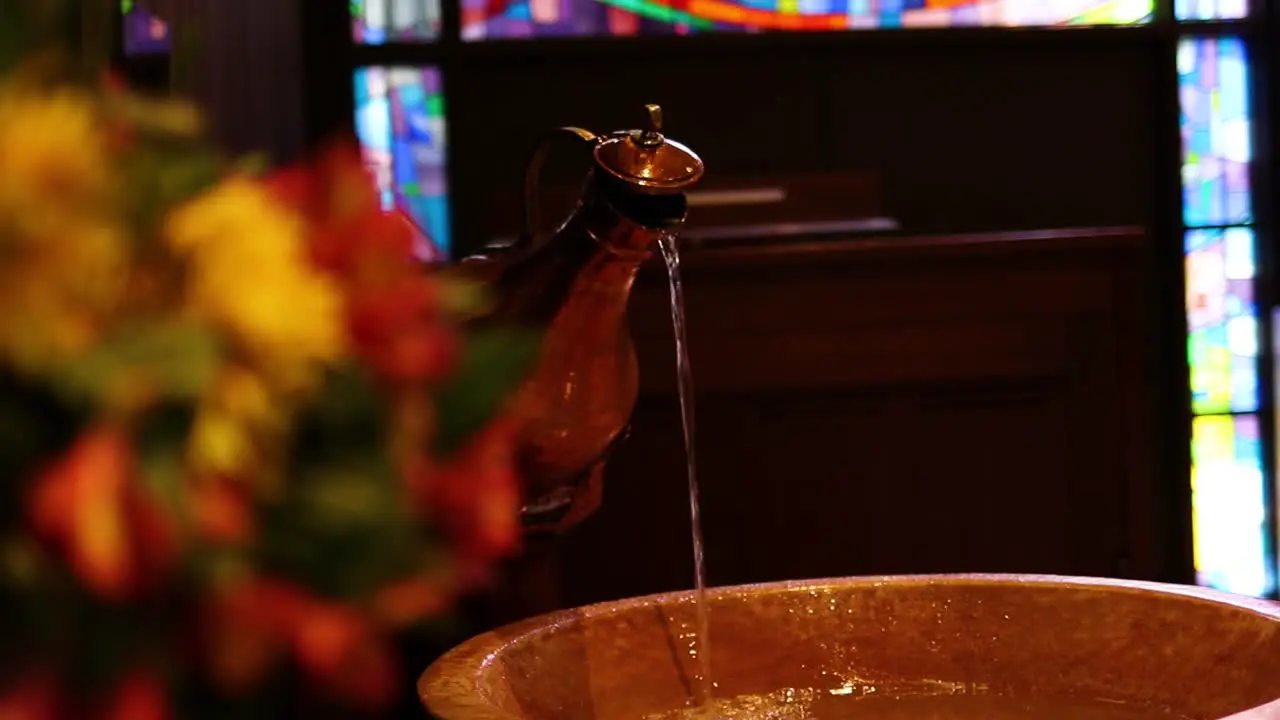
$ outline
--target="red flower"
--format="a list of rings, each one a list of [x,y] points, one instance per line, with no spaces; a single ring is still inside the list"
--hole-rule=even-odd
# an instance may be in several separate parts
[[[301,592],[284,584],[259,581],[247,581],[238,583],[219,592],[206,608],[204,615],[204,644],[208,669],[216,687],[230,695],[239,695],[254,689],[267,675],[288,650],[292,624],[304,602]]]
[[[520,497],[517,471],[514,462],[518,425],[511,417],[502,417],[474,436],[450,459],[433,467],[422,466],[410,480],[410,487],[457,546],[461,570],[470,576],[466,581],[478,581],[482,572],[493,561],[517,551],[521,536],[519,517]]]
[[[59,687],[51,675],[37,674],[29,677],[5,692],[0,692],[0,720],[77,720],[86,717],[96,720],[172,720],[166,689],[161,681],[150,673],[134,672],[124,678],[112,691],[85,704],[77,704],[79,699],[70,697],[66,687]]]
[[[210,670],[216,683],[225,692],[237,694],[253,688],[286,653],[291,653],[304,673],[329,695],[348,704],[365,709],[379,709],[395,698],[399,674],[392,648],[377,626],[357,609],[311,597],[301,589],[285,583],[251,580],[224,591],[206,614],[206,640]]]
[[[37,674],[23,680],[11,687],[0,690],[0,720],[59,720],[58,696],[55,685],[50,677],[42,674]]]
[[[73,570],[90,590],[110,600],[126,600],[151,582],[171,563],[177,552],[175,533],[168,519],[139,485],[135,460],[127,434],[116,428],[102,425],[81,437],[69,451],[36,479],[29,500],[29,515],[36,530],[64,552]]]
[[[334,146],[312,166],[286,169],[269,182],[278,197],[296,209],[309,222],[311,259],[343,284],[347,302],[349,335],[358,355],[386,380],[393,382],[413,382],[438,378],[450,369],[458,341],[451,326],[445,322],[439,284],[419,268],[413,257],[416,229],[400,212],[382,210],[372,178],[362,164],[358,148],[348,143]]]
[[[147,673],[136,673],[127,677],[118,687],[101,716],[105,720],[168,720],[172,718],[164,685],[155,677]]]

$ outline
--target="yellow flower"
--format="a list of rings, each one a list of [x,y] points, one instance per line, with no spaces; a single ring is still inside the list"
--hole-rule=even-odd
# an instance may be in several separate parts
[[[284,408],[275,403],[271,392],[260,377],[248,369],[232,367],[225,371],[202,400],[192,432],[189,449],[192,466],[198,474],[245,479],[258,474],[271,459],[263,456],[263,449],[279,439],[286,428]]]
[[[0,307],[5,309],[0,325],[0,356],[29,371],[34,371],[84,350],[98,338],[124,294],[128,276],[129,250],[124,234],[109,224],[94,224],[67,219],[60,223],[49,222],[40,236],[11,237],[9,243],[0,240]]]
[[[278,382],[294,383],[308,379],[321,363],[339,357],[344,349],[342,298],[335,284],[311,265],[305,251],[302,220],[277,203],[259,183],[235,177],[172,212],[166,221],[165,234],[170,247],[190,264],[186,299],[191,310],[223,330]]]
[[[31,371],[86,348],[101,331],[105,319],[121,298],[127,275],[129,256],[127,238],[119,227],[109,151],[94,99],[78,90],[10,83],[0,85],[0,305],[5,311],[0,327],[0,357]]]
[[[107,138],[102,130],[100,116],[92,98],[81,92],[69,89],[41,90],[0,87],[0,227],[18,225],[18,230],[39,234],[45,225],[58,222],[60,216],[85,210],[88,206],[103,207],[112,190]]]

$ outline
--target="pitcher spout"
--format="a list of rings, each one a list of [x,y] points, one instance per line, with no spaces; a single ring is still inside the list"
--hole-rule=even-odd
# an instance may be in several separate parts
[[[679,233],[684,224],[687,214],[688,203],[684,192],[661,194],[644,194],[631,192],[610,177],[592,180],[584,191],[580,213],[586,230],[602,245],[617,254],[629,255],[640,254],[647,256],[654,251],[659,240]]]

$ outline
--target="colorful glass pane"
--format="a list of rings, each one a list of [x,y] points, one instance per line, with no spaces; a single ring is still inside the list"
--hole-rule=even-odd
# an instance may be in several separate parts
[[[1175,0],[1174,5],[1175,16],[1178,21],[1198,21],[1240,19],[1247,17],[1249,12],[1248,0]]]
[[[1193,410],[1198,414],[1256,411],[1259,406],[1258,364],[1259,348],[1258,312],[1254,297],[1256,240],[1251,227],[1207,230],[1188,230],[1185,236],[1186,307],[1188,327],[1188,359],[1190,370]]]
[[[440,0],[349,0],[354,39],[357,43],[375,45],[393,42],[417,42],[434,40],[439,36],[441,25],[441,9]]]
[[[1194,552],[1197,580],[1200,584],[1232,592],[1256,596],[1270,593],[1275,587],[1274,559],[1266,534],[1266,506],[1262,450],[1258,417],[1252,414],[1236,416],[1224,415],[1196,417],[1193,422],[1192,454],[1193,458],[1192,481]]]
[[[367,67],[355,72],[356,128],[366,162],[375,176],[385,208],[404,210],[425,236],[418,253],[426,260],[443,259],[448,255],[450,240],[446,163],[446,130],[440,72],[436,67]]]
[[[124,51],[126,55],[138,55],[161,54],[170,52],[170,38],[167,24],[135,4],[134,0],[121,0],[121,11],[123,18]]]
[[[1252,156],[1248,58],[1241,38],[1220,38],[1187,38],[1179,42],[1177,61],[1180,85],[1181,129],[1183,150],[1184,222],[1188,227],[1217,226],[1251,222],[1250,167]]]
[[[462,37],[467,40],[550,37],[665,35],[704,32],[816,31],[863,29],[930,27],[1006,27],[1139,24],[1150,21],[1154,0],[461,0]]]

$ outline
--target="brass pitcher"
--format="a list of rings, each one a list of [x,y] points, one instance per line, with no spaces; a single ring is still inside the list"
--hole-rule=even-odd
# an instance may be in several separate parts
[[[553,131],[538,144],[525,172],[524,231],[515,245],[496,253],[464,260],[458,269],[492,283],[499,297],[492,321],[545,327],[538,365],[515,398],[522,431],[518,462],[526,483],[522,518],[530,533],[556,532],[577,523],[595,510],[601,500],[601,475],[610,451],[625,435],[638,393],[637,364],[625,314],[633,280],[661,237],[674,235],[684,223],[688,203],[683,190],[699,180],[705,170],[702,161],[688,148],[663,136],[661,108],[647,105],[647,128],[599,135],[572,126]],[[539,173],[556,140],[569,140],[592,153],[594,161],[574,212],[553,234],[538,236]]]

